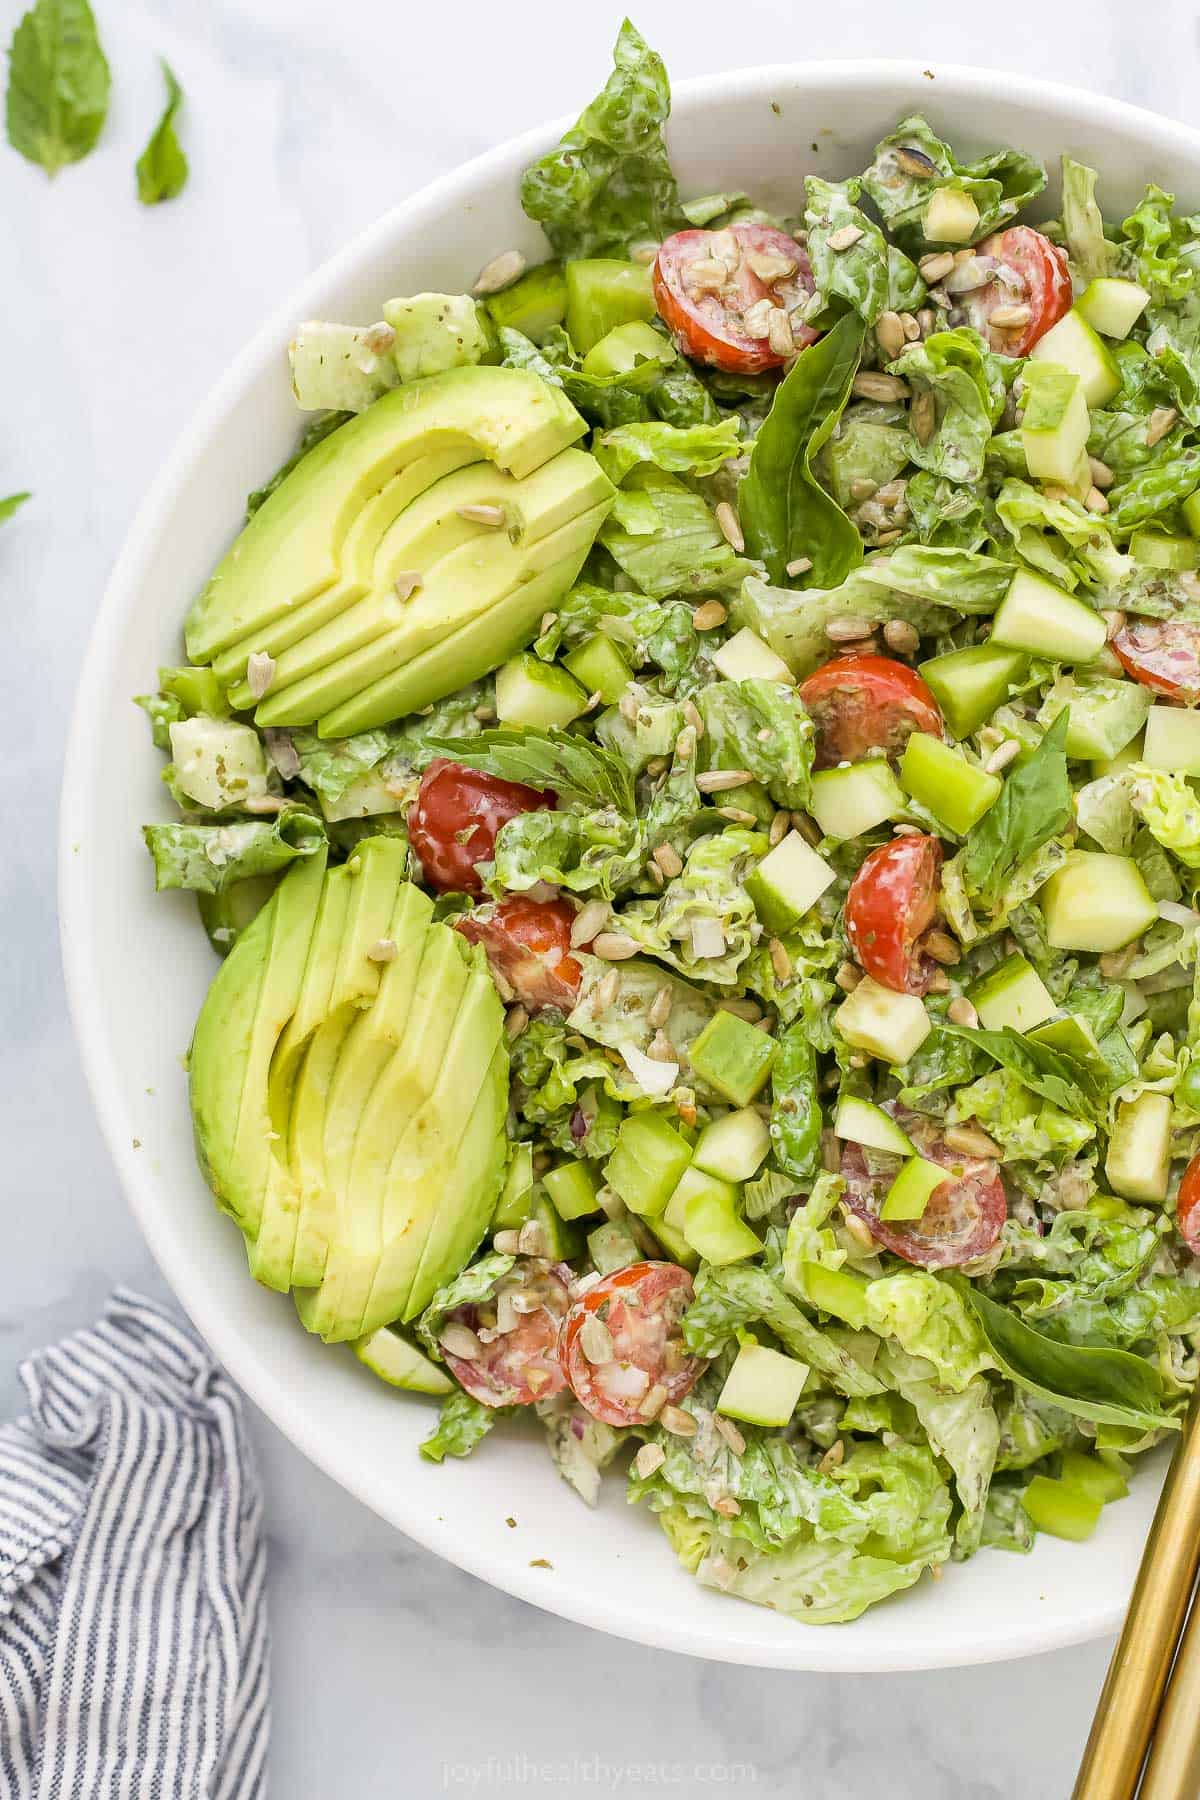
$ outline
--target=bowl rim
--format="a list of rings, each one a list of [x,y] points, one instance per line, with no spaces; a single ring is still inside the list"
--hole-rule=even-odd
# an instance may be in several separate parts
[[[383,1501],[355,1471],[342,1469],[286,1382],[238,1342],[232,1314],[190,1292],[187,1268],[173,1252],[155,1199],[163,1181],[132,1147],[92,965],[83,951],[84,933],[71,928],[88,907],[87,883],[72,847],[82,829],[90,746],[102,738],[104,711],[113,691],[107,677],[141,586],[144,564],[163,518],[221,421],[295,319],[307,316],[309,296],[351,273],[362,259],[422,219],[470,198],[483,179],[518,170],[551,147],[575,119],[573,114],[534,127],[457,166],[388,210],[301,280],[244,343],[176,440],[137,510],[112,568],[84,651],[68,731],[60,793],[57,886],[61,952],[69,1016],[94,1111],[126,1199],[171,1292],[241,1388],[295,1447],[337,1484],[423,1548],[540,1609],[624,1639],[684,1654],[756,1666],[832,1672],[893,1672],[896,1661],[854,1646],[853,1631],[798,1630],[778,1647],[725,1641],[696,1646],[686,1629],[665,1618],[653,1625],[630,1625],[620,1605],[549,1592],[541,1579],[505,1565],[468,1540],[451,1546],[418,1514],[406,1516],[402,1496]],[[1184,146],[1200,164],[1200,130],[1121,100],[1016,72],[939,62],[932,67],[933,84],[961,99],[1012,101],[1018,83],[1020,103],[1031,110],[1067,113],[1072,121],[1106,129],[1120,125],[1166,156]],[[717,100],[755,97],[794,83],[814,98],[932,71],[921,58],[873,58],[767,64],[684,79],[672,89],[672,116]],[[1053,1625],[1030,1618],[966,1641],[964,1635],[903,1665],[906,1669],[955,1667],[1045,1653],[1116,1633],[1125,1605],[1117,1594]]]

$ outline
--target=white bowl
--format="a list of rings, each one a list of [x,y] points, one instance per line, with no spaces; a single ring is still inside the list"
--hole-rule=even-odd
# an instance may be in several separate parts
[[[840,1628],[814,1628],[702,1589],[680,1569],[659,1528],[611,1482],[596,1517],[557,1478],[540,1444],[502,1428],[468,1461],[434,1468],[415,1453],[433,1417],[433,1404],[391,1392],[341,1351],[326,1348],[301,1330],[289,1302],[250,1281],[238,1231],[217,1212],[194,1164],[181,1058],[214,963],[189,895],[156,896],[138,827],[167,810],[145,722],[128,698],[153,686],[156,666],[178,660],[184,609],[239,525],[246,494],[290,452],[298,430],[283,348],[299,318],[372,319],[385,296],[428,288],[460,291],[493,254],[514,244],[537,258],[541,235],[519,212],[519,172],[558,138],[561,123],[494,150],[395,209],[306,282],[239,356],[168,461],[140,512],[115,569],[88,650],[71,733],[62,800],[60,890],[63,950],[71,1008],[98,1114],[136,1215],[168,1280],[217,1355],[274,1422],[328,1474],[413,1538],[475,1574],[542,1607],[622,1636],[717,1659],[807,1670],[907,1670],[1008,1658],[1080,1642],[1117,1629],[1156,1496],[1153,1474],[1142,1479],[1084,1547],[1043,1539],[1027,1559],[989,1551]],[[865,167],[872,145],[903,113],[920,108],[962,150],[1016,145],[1041,155],[1053,172],[1062,150],[1101,170],[1104,211],[1119,217],[1154,179],[1194,204],[1200,193],[1200,133],[1111,100],[999,73],[864,61],[754,70],[685,83],[677,94],[669,141],[685,193],[743,188],[766,204],[796,209],[805,171],[841,176]],[[1052,180],[1043,216],[1057,204]]]

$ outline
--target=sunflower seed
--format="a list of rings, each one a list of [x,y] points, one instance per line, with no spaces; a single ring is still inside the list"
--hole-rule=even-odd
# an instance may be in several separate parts
[[[828,621],[825,627],[825,634],[829,641],[836,643],[854,641],[870,636],[873,629],[871,622],[852,615],[848,615],[841,618]]]
[[[1125,975],[1138,954],[1138,946],[1136,942],[1117,951],[1103,954],[1098,959],[1099,972],[1108,979],[1120,979]]]
[[[636,955],[641,947],[635,939],[624,933],[615,931],[603,931],[596,936],[592,945],[592,954],[603,960],[613,962],[626,960]]]
[[[518,1247],[521,1254],[544,1258],[550,1249],[546,1233],[540,1222],[530,1219],[521,1227],[518,1237]]]
[[[859,477],[851,481],[849,488],[850,499],[861,502],[871,498],[877,493],[877,484],[868,477]]]
[[[941,172],[931,158],[922,151],[912,146],[898,146],[894,153],[894,161],[902,171],[918,179],[937,179]]]
[[[1093,514],[1101,515],[1109,512],[1109,501],[1099,487],[1093,485],[1089,490],[1084,502],[1086,509]]]
[[[664,986],[658,990],[647,1012],[647,1022],[658,1031],[667,1024],[672,1010],[673,999],[670,987]]]
[[[722,501],[716,506],[715,515],[718,526],[726,540],[739,554],[745,549],[744,537],[736,511],[728,501]]]
[[[1026,304],[998,306],[989,316],[988,323],[998,329],[1015,329],[1027,325],[1033,317],[1032,307]]]
[[[1018,739],[1010,738],[999,744],[984,763],[985,771],[990,774],[998,774],[1020,755],[1021,745]]]
[[[468,521],[492,528],[504,527],[506,517],[503,506],[488,504],[468,504],[457,509],[458,516]]]
[[[842,1464],[845,1454],[845,1441],[839,1438],[832,1444],[819,1461],[817,1467],[819,1473],[826,1474]]]
[[[961,995],[951,1001],[947,1009],[947,1018],[954,1024],[974,1029],[979,1023],[978,1014],[973,1004],[965,996]]]
[[[516,1004],[508,1010],[505,1020],[505,1029],[506,1035],[510,1041],[514,1041],[524,1032],[528,1025],[530,1016],[524,1005]]]
[[[558,614],[554,611],[547,611],[542,616],[540,623],[539,634],[543,635],[551,630],[558,620]]]
[[[849,1209],[843,1209],[843,1223],[848,1235],[852,1238],[860,1250],[872,1253],[879,1248],[867,1225],[859,1216]]]
[[[595,1010],[602,1013],[615,1003],[618,996],[620,983],[616,969],[611,971],[599,981],[592,997]]]
[[[675,755],[678,760],[685,763],[691,760],[695,753],[697,738],[694,729],[686,725],[679,733],[675,741]]]
[[[394,582],[394,589],[398,599],[402,602],[407,602],[422,586],[422,577],[420,571],[404,571],[396,576]]]
[[[745,769],[718,769],[699,774],[696,778],[696,787],[703,793],[721,792],[745,785],[754,779],[752,772]]]
[[[936,316],[934,310],[928,307],[920,309],[917,315],[917,320],[920,338],[926,338],[936,329]]]
[[[837,253],[846,250],[859,241],[864,235],[863,230],[854,224],[847,224],[838,228],[829,234],[826,240],[827,248]]]
[[[910,313],[904,313],[900,315],[906,342],[915,342],[921,337],[921,327],[918,318]]]
[[[1111,609],[1100,613],[1106,624],[1106,637],[1109,642],[1125,628],[1127,621],[1125,613],[1117,609]]]
[[[947,1148],[969,1156],[991,1159],[1000,1159],[1003,1153],[1000,1146],[985,1132],[977,1126],[955,1125],[947,1128],[944,1133],[944,1142]]]
[[[753,813],[739,807],[728,805],[716,807],[717,814],[731,823],[741,826],[752,826],[758,823],[757,816]]]
[[[594,939],[608,921],[610,910],[608,903],[600,900],[593,900],[581,907],[573,920],[570,933],[570,943],[573,948],[578,948]]]
[[[835,975],[835,983],[843,991],[849,993],[855,990],[863,978],[863,971],[853,962],[846,960],[841,963]]]
[[[1115,478],[1113,470],[1099,458],[1090,455],[1088,459],[1092,482],[1095,487],[1103,491],[1112,486]]]
[[[893,618],[884,625],[883,634],[888,647],[900,655],[909,656],[915,654],[919,647],[919,634],[914,626],[907,621]]]
[[[702,604],[695,609],[692,618],[693,625],[696,631],[705,632],[718,628],[727,621],[727,610],[721,602],[712,600]]]
[[[890,361],[895,359],[903,350],[906,340],[905,329],[900,315],[896,311],[886,310],[880,316],[875,327],[876,340],[885,360]]]
[[[585,1319],[576,1340],[587,1361],[594,1365],[603,1365],[614,1361],[614,1350],[612,1336],[604,1322],[595,1313],[590,1313]]]
[[[718,1413],[713,1415],[713,1423],[715,1428],[736,1455],[744,1454],[746,1446],[746,1440],[731,1420]]]
[[[481,723],[486,724],[495,722],[497,716],[493,707],[486,704],[482,704],[473,709],[473,717]]]
[[[776,978],[781,984],[790,981],[792,971],[791,961],[785,945],[777,938],[772,937],[769,942],[769,952],[772,965]]]
[[[927,284],[934,285],[954,269],[954,255],[949,252],[939,252],[926,255],[920,259],[919,266],[920,272]]]
[[[694,1415],[682,1408],[669,1404],[664,1406],[658,1416],[660,1423],[664,1429],[675,1435],[687,1438],[694,1437],[698,1428],[698,1422]]]
[[[910,409],[910,424],[919,445],[923,447],[929,444],[937,429],[936,403],[932,391],[926,390],[916,396]]]
[[[1175,407],[1160,407],[1151,412],[1145,434],[1145,443],[1148,448],[1157,444],[1176,423],[1179,415]]]
[[[502,1230],[493,1235],[493,1248],[503,1254],[517,1254],[519,1250],[519,1232],[515,1230]]]
[[[683,705],[683,715],[686,723],[692,727],[698,740],[703,737],[705,729],[703,719],[693,700],[687,698]]]
[[[929,956],[941,965],[954,966],[961,961],[961,949],[958,943],[950,934],[936,928],[928,931],[921,940],[921,946]]]
[[[813,566],[811,558],[801,556],[792,560],[785,565],[785,573],[790,577],[795,577],[808,572]]]
[[[674,846],[668,843],[662,843],[656,847],[652,854],[654,861],[667,879],[672,879],[681,874],[684,866],[682,859]]]
[[[473,296],[482,297],[496,293],[514,283],[525,271],[527,261],[520,251],[510,250],[500,254],[487,263],[480,272],[472,289]]]
[[[477,1334],[469,1326],[457,1321],[451,1321],[443,1326],[439,1340],[442,1348],[452,1355],[462,1360],[471,1361],[477,1360],[481,1354],[483,1346]]]
[[[654,1474],[666,1461],[666,1453],[660,1444],[647,1442],[642,1445],[634,1460],[634,1468],[639,1479],[645,1480]]]
[[[368,960],[382,964],[390,963],[396,959],[398,952],[395,940],[388,937],[382,937],[371,946],[367,953]]]
[[[790,826],[790,815],[784,811],[777,811],[771,821],[768,837],[769,846],[773,848],[777,846],[788,833]]]
[[[853,377],[852,389],[857,397],[880,402],[900,401],[909,398],[910,389],[907,383],[897,377],[873,371],[861,371]]]
[[[262,699],[274,680],[277,665],[275,659],[266,652],[254,652],[249,655],[246,667],[246,683],[254,700]]]

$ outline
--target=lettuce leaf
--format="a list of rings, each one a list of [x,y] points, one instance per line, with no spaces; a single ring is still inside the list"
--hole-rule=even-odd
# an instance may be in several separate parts
[[[427,1460],[440,1464],[446,1456],[461,1458],[470,1454],[500,1419],[511,1416],[518,1410],[513,1407],[488,1407],[461,1389],[447,1397],[440,1407],[438,1422],[433,1432],[419,1446],[420,1454]]]
[[[1135,764],[1130,789],[1133,804],[1156,841],[1188,869],[1200,871],[1200,797],[1184,775],[1170,773]]]
[[[1113,254],[1105,239],[1103,219],[1095,197],[1097,172],[1064,154],[1061,160],[1062,202],[1062,227],[1068,253],[1075,274],[1084,283],[1108,274]]]
[[[814,726],[795,690],[770,680],[752,678],[737,681],[717,680],[699,691],[695,700],[706,728],[699,747],[706,769],[746,769],[761,783],[778,806],[798,810],[808,805],[815,740]]]
[[[941,1387],[961,1394],[976,1376],[994,1366],[981,1332],[956,1290],[927,1271],[908,1269],[871,1281],[867,1289],[867,1326],[881,1337],[894,1340],[908,1356],[921,1358],[932,1370]]]
[[[879,211],[885,225],[904,246],[915,249],[925,246],[924,215],[932,192],[949,185],[969,193],[979,211],[979,222],[971,238],[976,242],[1010,219],[1045,187],[1045,171],[1036,160],[1017,150],[1003,150],[963,163],[920,114],[907,115],[876,147],[872,163],[862,177],[862,186]],[[897,153],[914,149],[933,165],[932,170],[915,173]]]
[[[596,435],[592,450],[602,470],[617,487],[638,463],[649,463],[670,473],[709,476],[740,452],[739,419],[730,415],[715,424],[698,424],[687,428],[657,421],[619,426]]]
[[[430,1355],[441,1362],[440,1331],[447,1316],[461,1306],[479,1304],[489,1298],[498,1284],[514,1267],[514,1257],[494,1251],[485,1254],[436,1291],[417,1323],[416,1330]]]
[[[472,740],[429,738],[430,750],[472,767],[546,791],[551,789],[561,801],[586,806],[610,806],[621,814],[632,815],[635,807],[630,773],[618,757],[587,739],[554,728],[542,731],[532,729],[487,731]]]
[[[750,572],[750,564],[738,556],[723,536],[706,501],[675,476],[651,464],[642,463],[631,469],[618,494],[644,496],[657,520],[652,530],[630,530],[617,513],[609,516],[600,529],[599,541],[640,591],[658,600],[674,594],[696,595],[732,586]]]
[[[930,395],[937,426],[925,444],[910,431],[909,460],[934,474],[958,483],[977,483],[983,479],[985,454],[993,429],[1005,406],[1006,390],[998,358],[989,351],[978,333],[968,327],[938,332],[909,346],[889,367],[889,372],[907,380],[916,396]]]
[[[697,1278],[693,1302],[684,1316],[682,1328],[685,1341],[694,1355],[716,1355],[742,1327],[759,1321],[769,1328],[788,1352],[822,1374],[838,1392],[851,1397],[882,1393],[883,1385],[830,1334],[820,1330],[765,1271],[745,1264],[716,1269],[704,1264]]]
[[[1000,1429],[988,1380],[982,1375],[973,1376],[964,1387],[947,1389],[938,1379],[930,1363],[891,1344],[885,1344],[875,1365],[883,1378],[912,1406],[935,1454],[944,1458],[953,1471],[962,1508],[955,1535],[959,1553],[967,1556],[979,1547],[983,1529],[984,1511],[1000,1442]]]
[[[214,824],[171,823],[143,826],[143,836],[154,862],[156,890],[186,889],[203,894],[218,894],[239,881],[280,870],[291,862],[323,852],[327,837],[322,821],[302,807],[288,806],[273,817]]]
[[[817,293],[826,304],[838,300],[847,303],[869,327],[875,324],[883,310],[915,311],[923,302],[927,288],[917,268],[903,252],[888,244],[880,228],[856,205],[861,185],[858,178],[835,184],[813,175],[805,180],[807,245]],[[849,227],[858,232],[858,238],[840,251],[830,248],[829,237]]]
[[[736,983],[740,967],[749,954],[757,927],[756,911],[742,884],[745,876],[761,858],[767,847],[764,835],[736,828],[701,838],[688,849],[682,874],[671,880],[658,899],[634,900],[621,908],[619,928],[646,951],[688,977],[724,985]],[[721,946],[714,953],[711,937]]]

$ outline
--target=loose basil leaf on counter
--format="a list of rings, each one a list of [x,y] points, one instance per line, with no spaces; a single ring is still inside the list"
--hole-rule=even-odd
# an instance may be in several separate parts
[[[13,517],[20,508],[24,504],[31,498],[30,492],[24,491],[0,498],[0,524]]]
[[[53,177],[61,168],[86,156],[97,142],[107,115],[111,77],[88,0],[37,0],[17,26],[10,45],[5,127],[10,145]]]
[[[136,165],[138,198],[145,205],[157,204],[174,198],[181,192],[188,178],[189,166],[176,134],[176,120],[183,101],[183,93],[176,77],[165,59],[160,59],[166,85],[167,101],[160,120]]]
[[[949,1278],[975,1312],[993,1356],[1003,1372],[1021,1388],[1078,1416],[1097,1422],[1127,1426],[1140,1430],[1180,1429],[1180,1420],[1165,1409],[1161,1378],[1156,1367],[1146,1359],[1126,1351],[1061,1343],[1035,1330],[1006,1307],[988,1298],[962,1276]]]
[[[861,355],[864,327],[860,319],[849,313],[816,343],[802,352],[777,390],[771,408],[755,440],[748,472],[738,491],[739,511],[749,553],[764,560],[773,583],[787,582],[787,563],[804,555],[813,563],[805,581],[818,588],[835,588],[863,561],[863,547],[857,529],[812,474],[811,463],[832,433],[845,406]]]
[[[628,767],[615,755],[588,740],[555,729],[512,731],[500,730],[487,731],[468,741],[428,739],[430,748],[466,766],[542,790],[553,790],[561,801],[589,806],[614,807],[620,812],[632,816],[634,809],[632,777]]]
[[[990,911],[998,904],[1008,876],[1047,842],[1065,831],[1073,819],[1072,796],[1065,747],[1070,710],[1063,708],[1031,755],[1012,769],[996,801],[968,837],[964,853],[963,873],[968,892]]]

